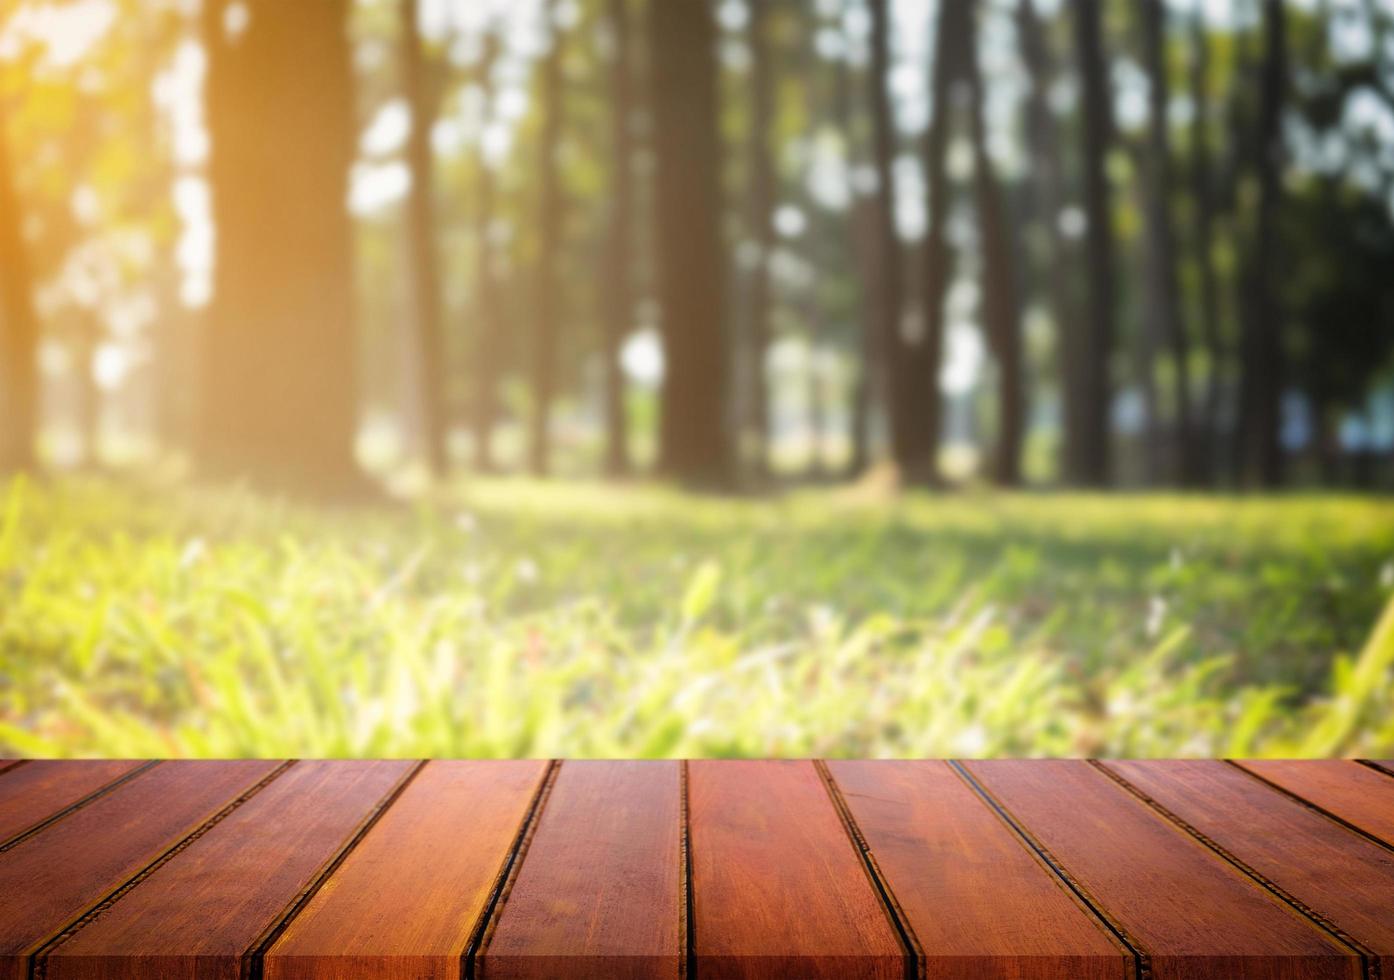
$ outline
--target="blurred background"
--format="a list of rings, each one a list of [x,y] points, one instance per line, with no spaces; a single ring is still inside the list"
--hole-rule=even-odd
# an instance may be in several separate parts
[[[1306,754],[1394,751],[1394,613],[1378,626],[1394,577],[1394,321],[1394,4],[1387,0],[3,0],[0,4],[0,691],[0,751],[36,754]]]

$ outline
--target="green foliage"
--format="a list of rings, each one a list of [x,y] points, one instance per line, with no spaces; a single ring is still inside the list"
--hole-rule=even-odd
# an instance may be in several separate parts
[[[1394,578],[1394,503],[1318,496],[1244,500],[1196,496],[1003,495],[874,499],[822,491],[763,501],[693,498],[660,488],[494,481],[471,484],[447,500],[414,508],[313,511],[243,491],[143,490],[102,482],[16,483],[0,488],[0,752],[37,755],[190,756],[287,755],[519,756],[1388,754],[1394,746],[1394,611],[1366,643]]]

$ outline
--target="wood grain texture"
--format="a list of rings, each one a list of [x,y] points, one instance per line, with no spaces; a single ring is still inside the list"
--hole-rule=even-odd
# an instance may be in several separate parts
[[[549,765],[542,761],[435,761],[428,763],[269,949],[262,962],[266,980],[325,980],[370,976],[384,980],[458,980],[468,941],[484,913]]]
[[[0,854],[0,980],[18,980],[27,974],[29,957],[39,947],[271,773],[280,765],[272,761],[163,762]]]
[[[1313,980],[1317,978],[1358,978],[1363,973],[1359,957],[1089,764],[1082,761],[1002,760],[965,763],[965,768],[1053,858],[1149,961],[1154,980],[1209,980],[1220,977],[1250,980]]]
[[[0,783],[0,849],[17,837],[86,799],[121,778],[129,775],[146,763],[127,760],[55,761],[31,761],[11,772]]]
[[[1240,861],[1377,955],[1385,965],[1394,966],[1394,854],[1266,785],[1237,768],[1218,760],[1108,763],[1109,768]]]
[[[1071,895],[1067,888],[947,763],[940,761],[832,761],[827,765],[877,864],[920,944],[925,977],[935,980],[1119,980],[1133,975],[1134,957]]]
[[[1253,760],[1235,763],[1394,848],[1394,779],[1383,773],[1349,760]]]
[[[242,973],[243,959],[333,859],[415,765],[405,761],[299,761],[267,787],[47,954],[45,966],[49,980],[138,980],[156,975],[163,980],[236,980]]]
[[[908,954],[813,763],[805,761],[695,761],[689,764],[690,849],[694,930],[692,938],[700,978],[896,978],[905,977]]]
[[[683,916],[681,766],[678,762],[600,761],[562,763],[525,855],[485,945],[478,975],[486,980],[538,980],[562,976],[579,980],[642,980],[678,977],[683,958]]]

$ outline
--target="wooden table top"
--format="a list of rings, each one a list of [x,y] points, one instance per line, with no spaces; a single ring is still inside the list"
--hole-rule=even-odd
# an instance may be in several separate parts
[[[0,761],[0,980],[115,978],[274,980],[374,978],[961,978],[1013,980],[1394,977],[1394,761],[1231,762],[947,761],[208,761]]]

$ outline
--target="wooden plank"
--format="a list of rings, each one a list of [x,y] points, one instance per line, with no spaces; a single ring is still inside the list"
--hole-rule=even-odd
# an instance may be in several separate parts
[[[1356,954],[1086,762],[1057,760],[1000,760],[963,764],[975,779],[1050,856],[1149,962],[1154,980],[1215,977],[1274,980],[1361,977],[1363,970]]]
[[[1218,760],[1151,762],[1112,762],[1108,767],[1161,806],[1377,956],[1384,963],[1394,967],[1394,853],[1293,800],[1237,768]]]
[[[159,764],[93,802],[0,854],[0,980],[18,980],[27,974],[29,957],[35,950],[277,769],[274,761],[240,760],[212,762],[168,762]]]
[[[486,980],[538,980],[563,976],[577,980],[643,980],[680,977],[685,916],[682,846],[681,764],[676,762],[599,761],[562,763],[512,886],[485,943],[479,975]]]
[[[112,906],[46,953],[46,972],[49,980],[139,980],[153,975],[165,980],[239,980],[245,959],[401,783],[416,765],[406,761],[301,761],[126,893]]]
[[[53,761],[41,760],[25,763],[0,782],[0,850],[10,845],[19,837],[87,800],[120,779],[129,775],[146,763],[127,760]]]
[[[549,766],[545,761],[434,761],[427,764],[268,950],[262,962],[265,980],[371,976],[385,980],[458,980],[467,947],[480,925]]]
[[[1236,764],[1394,848],[1394,779],[1383,773],[1349,760],[1251,760]]]
[[[827,765],[868,848],[922,948],[923,975],[932,980],[999,977],[1020,980],[1120,980],[1133,974],[1134,958],[1064,884],[948,764],[941,761],[831,761]]]
[[[899,978],[907,975],[908,954],[814,764],[806,761],[695,761],[689,764],[690,847],[693,930],[691,937],[700,978],[719,978]]]
[[[1379,768],[1385,773],[1394,777],[1394,760],[1367,760],[1372,765]]]

